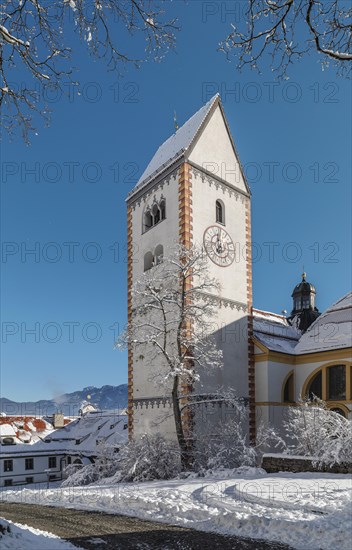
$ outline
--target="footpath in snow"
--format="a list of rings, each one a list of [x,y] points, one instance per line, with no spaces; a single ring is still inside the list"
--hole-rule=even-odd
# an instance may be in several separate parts
[[[300,550],[351,550],[351,535],[352,487],[350,475],[308,473],[296,474],[291,473],[267,474],[262,470],[248,469],[242,472],[223,472],[211,477],[143,483],[116,484],[102,483],[85,487],[14,489],[3,490],[2,501],[42,504],[129,515],[144,519],[179,525],[205,531],[212,531],[222,534],[271,540],[285,543]]]
[[[0,546],[1,550],[79,550],[78,547],[71,544],[50,533],[29,527],[29,526],[16,523],[0,518]]]

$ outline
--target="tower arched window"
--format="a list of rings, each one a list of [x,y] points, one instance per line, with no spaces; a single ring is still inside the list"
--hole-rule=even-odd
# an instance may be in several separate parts
[[[160,220],[160,210],[158,205],[156,204],[154,204],[152,209],[153,221],[153,225],[156,225]]]
[[[153,223],[153,220],[152,215],[150,209],[148,209],[144,214],[144,230],[147,230],[152,227]]]
[[[166,200],[162,195],[160,201],[156,201],[156,198],[151,206],[147,206],[143,214],[143,224],[142,233],[148,230],[162,221],[166,219]]]
[[[167,219],[166,218],[166,204],[164,198],[160,203],[160,214],[161,220]]]
[[[216,203],[216,222],[219,223],[224,224],[225,222],[225,210],[224,205],[221,200],[217,200]]]
[[[163,246],[161,245],[157,245],[155,249],[154,258],[155,265],[162,263],[163,259]]]
[[[148,251],[144,256],[144,271],[146,271],[152,268],[154,264],[154,258],[152,252]]]

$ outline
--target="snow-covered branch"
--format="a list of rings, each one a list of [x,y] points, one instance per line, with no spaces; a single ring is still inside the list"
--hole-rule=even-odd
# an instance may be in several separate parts
[[[292,454],[309,456],[316,465],[331,465],[337,463],[350,462],[352,454],[352,426],[350,421],[338,413],[328,409],[326,403],[315,397],[313,400],[307,399],[301,400],[296,407],[290,407],[288,410],[288,417],[285,423],[286,432],[292,443],[290,450]]]
[[[131,320],[117,346],[129,346],[135,357],[141,356],[146,357],[148,368],[152,365],[157,365],[159,372],[163,373],[164,383],[169,389],[172,381],[171,394],[177,434],[182,452],[185,452],[186,444],[182,422],[182,413],[179,402],[182,395],[181,388],[185,386],[189,387],[198,380],[202,369],[217,369],[222,366],[222,351],[218,349],[213,334],[214,330],[213,322],[216,312],[214,297],[219,290],[219,285],[209,274],[208,261],[202,250],[195,247],[188,249],[176,245],[164,257],[162,262],[147,272],[134,284],[131,295],[133,314]]]
[[[229,60],[235,56],[238,70],[247,66],[260,72],[259,65],[267,53],[270,57],[272,70],[281,78],[287,78],[289,66],[314,50],[320,55],[320,61],[323,67],[329,66],[329,60],[335,64],[338,74],[349,76],[351,71],[350,64],[352,57],[352,9],[351,4],[342,0],[333,0],[329,2],[322,2],[318,0],[247,0],[247,6],[244,17],[238,26],[232,25],[232,31],[220,45],[220,50],[226,54]]]
[[[19,128],[27,142],[37,114],[48,122],[49,116],[47,105],[42,104],[42,98],[46,96],[46,89],[50,87],[51,94],[56,89],[61,88],[62,93],[67,93],[67,89],[79,89],[79,83],[73,80],[70,61],[71,53],[69,38],[71,29],[78,34],[91,55],[105,61],[110,70],[118,70],[127,63],[138,65],[148,59],[160,60],[175,44],[176,20],[165,18],[162,0],[151,2],[147,0],[62,0],[51,2],[40,0],[9,0],[1,4],[0,17],[0,73],[2,80],[0,84],[0,103],[2,111],[2,126],[10,135]],[[23,82],[23,68],[28,77],[29,85],[17,84],[20,75]],[[129,41],[128,51],[120,44],[128,44],[128,37],[134,39]]]

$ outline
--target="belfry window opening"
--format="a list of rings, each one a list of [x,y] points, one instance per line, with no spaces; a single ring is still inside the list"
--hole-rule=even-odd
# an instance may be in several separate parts
[[[151,208],[148,206],[145,211],[143,217],[143,232],[147,231],[162,221],[166,219],[166,202],[164,198],[159,201],[154,203]]]

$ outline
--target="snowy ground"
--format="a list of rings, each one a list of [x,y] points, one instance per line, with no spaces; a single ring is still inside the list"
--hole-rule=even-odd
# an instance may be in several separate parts
[[[351,478],[345,475],[308,473],[302,474],[283,473],[270,475],[261,470],[248,470],[241,473],[229,472],[206,478],[127,484],[104,485],[32,490],[27,488],[3,491],[3,500],[13,502],[32,503],[124,514],[144,519],[191,527],[195,529],[245,537],[259,538],[283,542],[301,550],[336,550],[351,550],[351,499],[352,489]]]
[[[74,546],[70,543],[61,539],[50,533],[29,527],[29,526],[16,523],[0,518],[0,526],[5,528],[5,532],[0,534],[0,544],[1,550],[77,550],[77,546]],[[10,532],[6,531],[9,527]]]

